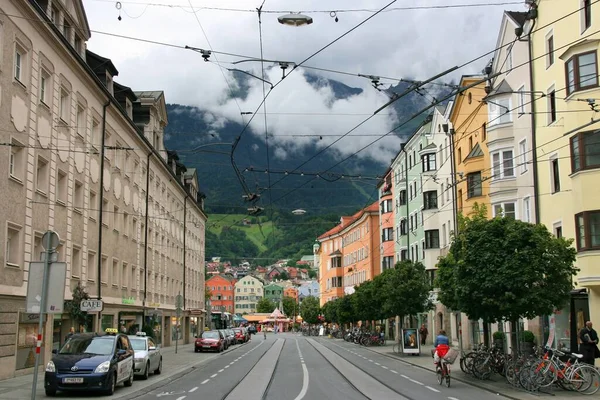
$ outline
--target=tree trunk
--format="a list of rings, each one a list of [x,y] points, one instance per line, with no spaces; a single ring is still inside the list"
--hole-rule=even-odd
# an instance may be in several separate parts
[[[485,347],[489,348],[490,344],[490,336],[489,332],[490,328],[489,323],[488,323],[484,321],[483,326],[484,345]]]

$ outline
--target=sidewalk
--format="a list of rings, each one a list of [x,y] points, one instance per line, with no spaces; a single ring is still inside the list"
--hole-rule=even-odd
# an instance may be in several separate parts
[[[490,380],[481,381],[471,375],[463,373],[457,360],[452,367],[452,379],[469,384],[494,393],[516,400],[538,400],[545,397],[555,400],[571,400],[574,398],[584,398],[600,399],[600,391],[594,395],[590,396],[585,396],[579,393],[558,389],[547,388],[545,392],[535,393],[531,393],[512,386],[507,382],[505,378],[497,374],[493,374]],[[431,355],[433,345],[426,345],[422,347],[420,355],[400,354],[393,353],[393,341],[386,341],[386,345],[382,346],[364,347],[366,349],[398,360],[416,367],[436,372]],[[336,341],[341,341],[341,339],[336,339]]]
[[[161,375],[150,375],[149,379],[144,381],[136,378],[132,387],[127,388],[122,385],[118,386],[112,399],[122,399],[135,397],[132,394],[138,395],[149,392],[164,385],[166,380],[174,380],[189,373],[202,364],[206,363],[222,354],[226,353],[240,347],[240,345],[232,347],[227,351],[223,353],[194,353],[194,344],[179,345],[177,354],[175,354],[175,346],[161,348],[161,353],[163,357],[163,366]],[[26,375],[1,381],[0,382],[0,399],[5,400],[21,400],[30,398],[33,379],[33,374]],[[44,373],[42,368],[39,374],[36,393],[36,399],[41,399],[46,398],[44,387]],[[77,395],[68,395],[70,400],[78,399]]]

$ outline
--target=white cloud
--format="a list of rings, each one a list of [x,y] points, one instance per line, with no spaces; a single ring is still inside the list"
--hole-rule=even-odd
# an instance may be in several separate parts
[[[381,13],[309,61],[307,65],[356,73],[402,78],[424,79],[494,49],[502,7],[488,7],[397,11]],[[196,106],[208,112],[204,117],[214,134],[230,120],[243,122],[240,112],[255,111],[262,99],[261,81],[251,78],[249,95],[244,99],[230,100],[230,92],[239,89],[230,73],[213,62],[204,62],[200,54],[192,51],[94,34],[89,49],[112,59],[120,72],[116,80],[137,90],[165,90],[167,101]],[[373,89],[367,79],[323,72],[326,77],[339,80],[353,87],[363,87],[363,94],[337,101],[328,86],[315,87],[306,81],[303,68],[290,75],[276,87],[267,100],[268,124],[274,156],[283,159],[291,153],[302,152],[312,143],[322,150],[350,129],[387,101],[386,97]],[[184,7],[166,7],[139,5],[123,2],[122,21],[117,20],[118,12],[111,2],[84,0],[91,29],[180,45],[210,48],[187,2],[182,0],[160,2]],[[338,13],[338,23],[326,13],[308,13],[314,18],[314,24],[305,27],[293,28],[276,23],[277,14],[262,13],[264,56],[269,59],[301,61],[367,17],[369,13]],[[196,13],[214,50],[256,57],[260,56],[257,14],[203,9]],[[327,154],[338,159],[347,156],[393,128],[397,118],[388,112],[376,117],[333,146]],[[378,9],[388,1],[360,0],[331,0],[326,3],[316,0],[266,0],[265,10],[303,10]],[[400,140],[390,135],[363,151],[359,156],[373,158],[386,163],[397,153]],[[194,6],[254,9],[263,1],[233,0],[192,0]],[[224,68],[240,68],[260,76],[260,65],[256,63],[227,64],[238,58],[212,54],[210,61],[219,60]],[[478,3],[482,0],[432,0],[425,3],[415,0],[401,0],[392,6],[397,7]],[[262,114],[255,116],[249,133],[264,138],[264,121]],[[460,74],[480,71],[487,61],[487,57],[446,78],[455,80]],[[281,78],[282,70],[268,66],[268,80],[276,84]],[[513,6],[519,11],[524,6]]]

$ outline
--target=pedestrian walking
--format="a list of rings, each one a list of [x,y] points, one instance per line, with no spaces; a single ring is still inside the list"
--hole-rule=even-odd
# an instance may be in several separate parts
[[[598,335],[596,331],[592,328],[593,325],[591,321],[587,321],[584,328],[579,332],[580,347],[579,350],[582,355],[583,355],[582,362],[592,365],[596,364],[595,363],[595,358],[600,358],[600,351],[597,346],[598,342]]]
[[[426,343],[426,339],[428,335],[428,330],[425,324],[422,324],[419,330],[420,337],[420,341],[421,345],[425,345]]]

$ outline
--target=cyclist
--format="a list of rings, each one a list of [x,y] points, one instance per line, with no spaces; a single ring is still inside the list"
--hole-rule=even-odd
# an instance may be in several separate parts
[[[449,340],[444,330],[440,330],[434,342],[435,351],[434,358],[434,365],[438,365],[441,358],[443,358],[447,353],[449,349]]]

